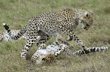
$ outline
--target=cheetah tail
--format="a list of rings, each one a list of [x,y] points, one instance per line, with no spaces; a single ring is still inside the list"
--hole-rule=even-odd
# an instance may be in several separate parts
[[[79,50],[75,52],[73,52],[73,54],[78,55],[87,54],[92,52],[96,52],[100,51],[98,52],[102,51],[103,51],[103,52],[108,50],[108,47],[107,46],[104,46],[100,47],[92,47],[88,48],[90,51]]]
[[[8,27],[4,22],[3,24],[4,27],[7,31],[8,32],[12,31],[9,29],[9,25]]]
[[[4,23],[3,24],[3,25],[6,30],[8,34],[11,38],[11,39],[16,40],[18,40],[26,31],[26,27],[25,27],[19,31],[16,35],[12,33],[9,27],[9,26]]]

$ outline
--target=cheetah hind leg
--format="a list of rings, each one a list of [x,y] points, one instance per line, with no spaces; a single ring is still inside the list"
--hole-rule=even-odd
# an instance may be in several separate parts
[[[45,49],[46,47],[45,42],[47,42],[52,36],[47,34],[44,32],[40,30],[38,32],[39,37],[40,35],[40,39],[36,44],[36,45],[38,48],[39,49]]]
[[[35,43],[36,39],[26,39],[26,44],[21,52],[21,58],[26,60],[26,55],[27,53],[33,45]]]
[[[40,40],[38,41],[39,42],[35,44],[38,46],[38,50],[41,49],[45,49],[46,47],[45,42],[51,38],[52,36],[47,35],[47,34],[42,31],[38,31],[38,35],[35,37],[38,37],[37,39],[27,39],[26,44],[24,48],[21,52],[21,57],[24,59],[26,59],[26,55],[27,51],[29,51],[32,46],[36,41],[38,39],[39,39],[39,37],[37,36],[40,36]],[[33,38],[34,38],[34,37],[33,36]]]
[[[108,47],[107,46],[103,46],[101,47],[91,47],[87,48],[91,51],[85,51],[82,49],[83,50],[79,50],[75,52],[73,52],[73,54],[78,55],[87,54],[93,52],[95,52],[100,51],[98,52],[102,51],[103,51],[103,52],[108,50]]]

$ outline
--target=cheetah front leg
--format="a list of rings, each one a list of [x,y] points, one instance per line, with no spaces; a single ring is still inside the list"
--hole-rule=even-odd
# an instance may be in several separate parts
[[[78,45],[80,45],[81,48],[85,51],[89,51],[89,50],[81,40],[75,35],[73,31],[69,31],[71,30],[65,28],[65,26],[61,26],[57,28],[65,34],[69,36],[68,39],[68,41],[74,40]]]
[[[69,38],[68,40],[72,40],[72,37],[74,41],[78,43],[78,45],[80,45],[82,49],[83,50],[80,50],[72,53],[75,54],[79,55],[83,54],[87,54],[92,52],[101,51],[105,51],[109,48],[107,47],[91,47],[87,48],[81,40],[73,33],[68,31],[70,33]]]
[[[90,52],[90,49],[86,47],[84,43],[77,37],[79,36],[77,36],[72,32],[69,33],[71,34],[67,36],[69,36],[68,41],[71,41],[73,39],[82,49],[86,52]]]

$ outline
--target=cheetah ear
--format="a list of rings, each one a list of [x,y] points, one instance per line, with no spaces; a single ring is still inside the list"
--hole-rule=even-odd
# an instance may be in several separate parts
[[[93,16],[93,12],[91,11],[90,12]]]

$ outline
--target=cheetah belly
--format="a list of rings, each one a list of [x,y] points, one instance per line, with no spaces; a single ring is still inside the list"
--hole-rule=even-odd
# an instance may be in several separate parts
[[[45,29],[42,29],[43,32],[49,35],[55,36],[55,37],[59,36],[60,33],[57,29],[53,28],[49,28]]]

